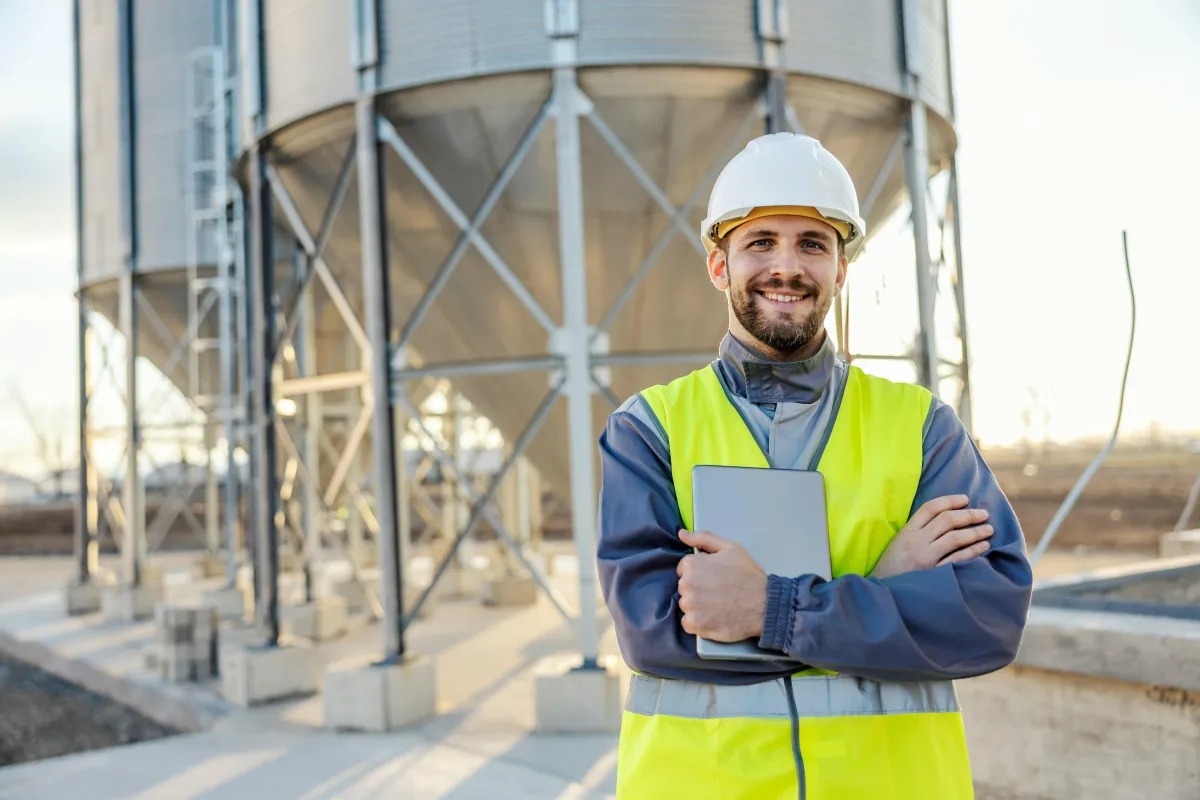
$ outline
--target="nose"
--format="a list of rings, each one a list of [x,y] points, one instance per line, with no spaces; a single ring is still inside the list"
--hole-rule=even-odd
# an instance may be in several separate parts
[[[791,279],[805,274],[804,262],[792,247],[781,247],[776,252],[776,257],[772,259],[770,266],[770,275],[783,279]]]

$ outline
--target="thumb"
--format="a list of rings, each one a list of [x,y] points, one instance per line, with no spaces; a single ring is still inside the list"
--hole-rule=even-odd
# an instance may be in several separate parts
[[[710,532],[681,530],[680,535],[681,540],[687,544],[707,553],[717,553],[727,548],[730,542]]]

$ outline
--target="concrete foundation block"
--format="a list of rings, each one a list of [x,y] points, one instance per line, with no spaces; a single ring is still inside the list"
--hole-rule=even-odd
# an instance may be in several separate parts
[[[481,570],[469,567],[452,564],[445,571],[436,583],[432,599],[480,599],[483,594],[483,588],[488,576]]]
[[[213,607],[216,611],[220,619],[239,620],[245,619],[252,615],[253,607],[253,592],[247,587],[239,586],[209,590],[202,595],[204,604]]]
[[[75,579],[64,588],[63,599],[64,608],[67,614],[72,616],[95,613],[101,610],[102,602],[102,594],[113,586],[110,579],[94,577],[86,583],[80,583]]]
[[[197,579],[202,580],[226,576],[227,563],[226,556],[221,553],[206,553],[195,560],[191,566],[192,575]]]
[[[497,576],[486,581],[483,586],[482,601],[485,605],[503,607],[513,607],[530,606],[536,604],[539,590],[537,583],[531,578],[526,576],[506,574]]]
[[[436,715],[436,677],[434,660],[427,656],[411,656],[397,664],[374,664],[360,658],[329,665],[323,677],[323,694],[325,726],[334,729],[378,732],[393,731],[421,722]]]
[[[321,678],[320,662],[316,651],[309,646],[282,644],[274,647],[252,645],[220,650],[220,693],[230,702],[240,707],[245,708],[284,699],[311,695],[319,689]]]
[[[367,603],[365,591],[362,585],[352,578],[347,581],[333,584],[331,596],[339,597],[345,601],[348,613],[358,614],[364,612],[367,608]]]
[[[578,655],[564,654],[545,658],[535,667],[535,730],[539,732],[614,733],[620,730],[622,706],[621,679],[614,656],[602,657],[595,668],[582,668]]]
[[[348,602],[345,598],[337,596],[317,597],[310,602],[299,605],[283,607],[282,613],[293,635],[316,641],[327,641],[342,635],[347,627]]]
[[[157,604],[163,600],[163,590],[161,584],[144,584],[138,587],[120,586],[112,586],[101,594],[101,609],[106,619],[119,622],[130,622],[148,619],[153,617]]]
[[[157,632],[157,647],[158,653],[154,668],[168,681],[179,682],[208,680],[217,673],[218,641],[217,637],[218,619],[216,609],[209,606],[186,606],[159,604],[155,612]]]
[[[1160,539],[1160,556],[1165,558],[1200,554],[1200,529],[1195,529],[1163,534]]]

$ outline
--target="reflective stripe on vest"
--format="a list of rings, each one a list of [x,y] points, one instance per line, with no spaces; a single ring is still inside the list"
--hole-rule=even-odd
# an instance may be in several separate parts
[[[663,715],[696,719],[745,718],[789,718],[783,679],[739,686],[718,685],[654,678],[635,674],[631,676],[625,708],[627,712],[644,716]],[[954,713],[960,710],[953,684],[948,681],[917,683],[881,683],[866,679],[838,676],[794,677],[792,683],[798,714],[802,718],[925,713]]]

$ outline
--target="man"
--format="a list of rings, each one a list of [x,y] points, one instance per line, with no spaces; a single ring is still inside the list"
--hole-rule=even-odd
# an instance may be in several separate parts
[[[712,365],[634,396],[612,415],[600,440],[602,476],[598,554],[602,585],[624,658],[634,672],[623,719],[618,760],[618,795],[622,798],[767,798],[940,800],[973,796],[961,716],[951,680],[995,671],[1013,660],[1027,616],[1032,578],[1020,527],[1010,506],[953,410],[921,387],[886,381],[836,359],[823,322],[865,234],[855,191],[845,168],[814,139],[784,132],[755,139],[725,167],[714,186],[703,231],[710,280],[728,298],[729,330]],[[825,479],[833,578],[770,574],[738,545],[691,527],[691,467],[702,464],[820,470]],[[729,642],[751,639],[806,666],[799,671],[773,662],[700,660],[696,637]],[[787,497],[764,497],[761,502],[787,504]]]

